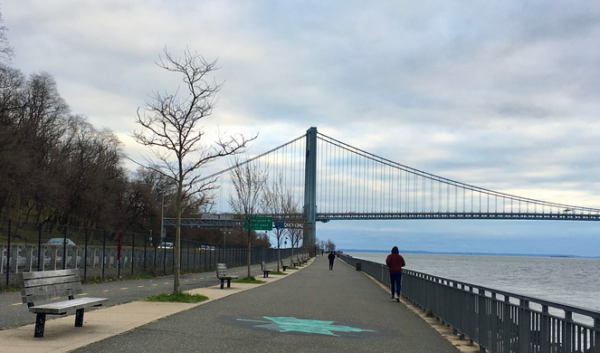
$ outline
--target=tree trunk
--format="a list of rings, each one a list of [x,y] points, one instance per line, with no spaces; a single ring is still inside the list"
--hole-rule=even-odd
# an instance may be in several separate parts
[[[174,248],[173,270],[174,282],[174,287],[173,294],[178,296],[181,292],[180,279],[180,262],[179,264],[181,249],[180,245],[181,233],[181,226],[182,204],[182,183],[180,180],[177,198],[176,234]]]
[[[248,232],[248,236],[247,234],[248,240],[248,244],[247,255],[248,253],[247,260],[248,267],[247,270],[247,277],[250,278],[251,276],[251,228],[250,223],[249,221]]]

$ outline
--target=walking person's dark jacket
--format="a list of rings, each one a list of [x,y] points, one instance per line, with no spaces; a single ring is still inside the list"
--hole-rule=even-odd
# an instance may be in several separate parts
[[[334,261],[335,259],[335,254],[334,256],[333,252],[330,252],[329,256],[328,254],[329,264],[329,269],[332,270],[333,268]]]
[[[402,272],[402,268],[406,266],[403,258],[398,252],[397,248],[386,258],[386,264],[389,268],[389,272],[392,273]]]

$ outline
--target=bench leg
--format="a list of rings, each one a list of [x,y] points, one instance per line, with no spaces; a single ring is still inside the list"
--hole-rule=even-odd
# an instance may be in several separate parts
[[[266,278],[268,275],[266,271],[263,271],[263,278]]]
[[[230,288],[230,285],[231,279],[227,279],[227,288]]]
[[[221,279],[221,282],[220,289],[224,289],[224,279]]]
[[[44,333],[46,314],[44,313],[37,313],[34,337],[39,338],[43,337]]]
[[[83,325],[84,314],[84,310],[83,308],[81,309],[76,310],[75,321],[75,327],[82,327]]]

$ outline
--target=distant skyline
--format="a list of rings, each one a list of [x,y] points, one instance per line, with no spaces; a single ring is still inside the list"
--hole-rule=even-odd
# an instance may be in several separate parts
[[[56,79],[59,92],[75,114],[85,114],[96,128],[109,128],[121,139],[125,154],[139,160],[146,150],[133,142],[130,133],[135,127],[135,113],[152,91],[175,91],[182,81],[154,65],[165,47],[177,57],[187,48],[219,63],[214,79],[224,83],[215,112],[205,123],[210,138],[218,131],[259,136],[248,153],[255,156],[305,133],[313,125],[325,134],[372,153],[433,174],[496,191],[553,202],[600,208],[600,23],[600,1],[504,1],[500,2],[446,1],[294,1],[172,0],[88,1],[66,0],[1,0],[0,7],[9,42],[15,48],[12,66],[27,74],[46,71]],[[600,224],[583,222],[508,221],[409,221],[337,221],[317,225],[317,238],[334,241],[340,248],[386,249],[396,245],[408,250],[548,254],[600,256]],[[128,161],[127,166],[132,172],[136,166]]]

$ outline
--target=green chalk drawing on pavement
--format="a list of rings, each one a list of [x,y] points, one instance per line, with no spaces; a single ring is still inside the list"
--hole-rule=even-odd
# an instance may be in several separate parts
[[[267,321],[257,320],[237,319],[238,321],[253,322],[260,323],[260,325],[256,325],[256,327],[264,328],[280,332],[297,332],[326,335],[337,336],[334,332],[348,333],[351,332],[377,332],[375,331],[341,325],[334,325],[334,321],[310,320],[300,319],[293,317],[264,317]]]

